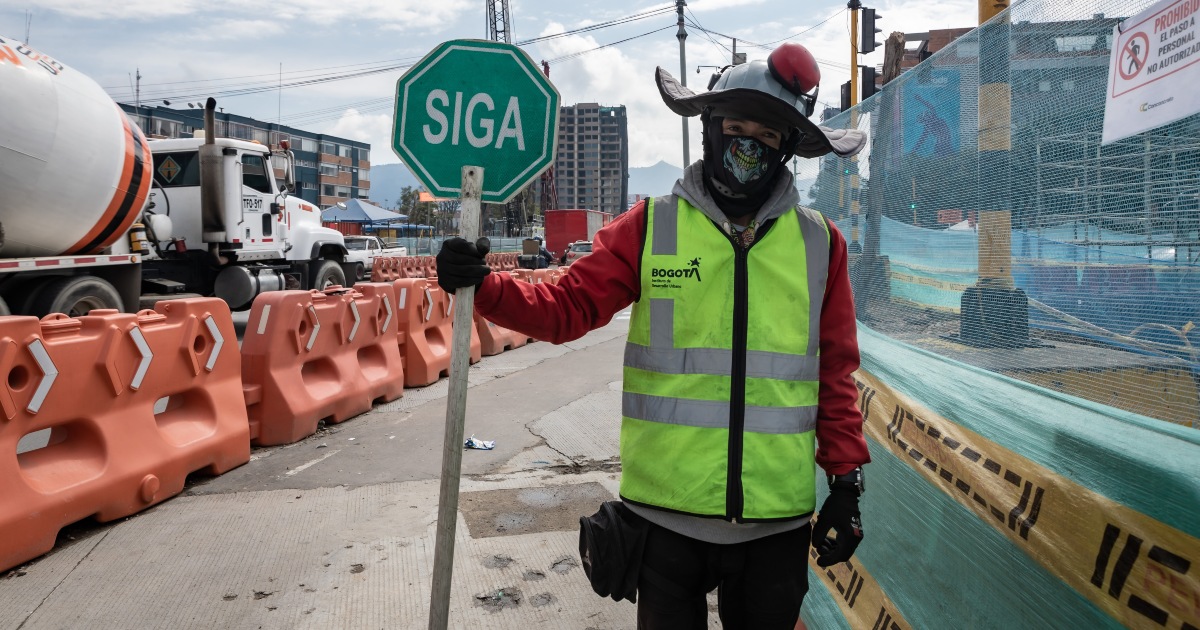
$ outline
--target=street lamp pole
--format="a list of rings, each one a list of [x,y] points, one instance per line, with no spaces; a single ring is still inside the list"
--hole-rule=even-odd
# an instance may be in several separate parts
[[[685,0],[676,0],[677,20],[678,30],[676,36],[679,42],[680,58],[680,80],[683,86],[687,86],[685,41],[687,36],[684,20],[684,8],[686,4]],[[682,151],[684,167],[690,166],[689,133],[688,119],[685,115],[682,119]]]

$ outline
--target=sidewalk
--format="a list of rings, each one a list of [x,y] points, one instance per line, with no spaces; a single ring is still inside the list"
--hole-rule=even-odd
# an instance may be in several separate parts
[[[428,621],[447,383],[445,379],[428,388],[406,391],[403,398],[340,425],[334,425],[295,445],[255,450],[250,463],[217,479],[197,479],[184,494],[136,516],[111,524],[74,526],[63,532],[56,551],[0,577],[0,628],[28,630],[68,628],[426,628]],[[494,451],[467,450],[464,455],[450,619],[453,628],[634,628],[635,606],[595,596],[578,564],[578,518],[617,494],[621,357],[628,316],[620,316],[610,325],[562,347],[540,342],[481,361],[470,370],[467,435],[498,442]]]

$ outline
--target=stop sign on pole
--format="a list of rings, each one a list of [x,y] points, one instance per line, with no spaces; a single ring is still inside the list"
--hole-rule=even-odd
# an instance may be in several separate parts
[[[434,196],[459,197],[463,165],[482,166],[485,172],[481,197],[483,202],[504,203],[555,162],[560,95],[525,52],[511,44],[480,40],[453,40],[442,43],[398,79],[393,135],[393,149]]]

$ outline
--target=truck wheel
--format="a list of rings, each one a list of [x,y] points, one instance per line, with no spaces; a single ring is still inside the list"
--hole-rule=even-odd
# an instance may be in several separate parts
[[[354,273],[356,281],[363,281],[366,275],[365,272],[365,268],[364,264],[360,262],[355,265],[355,269]]]
[[[72,276],[54,279],[41,287],[30,308],[31,314],[40,317],[52,313],[63,313],[73,317],[85,315],[96,309],[110,309],[123,310],[123,305],[120,295],[112,285],[103,279],[89,276]]]
[[[313,266],[314,272],[312,275],[313,278],[312,289],[323,290],[331,286],[337,285],[346,286],[346,279],[344,271],[336,261],[328,260],[322,261],[314,261]]]

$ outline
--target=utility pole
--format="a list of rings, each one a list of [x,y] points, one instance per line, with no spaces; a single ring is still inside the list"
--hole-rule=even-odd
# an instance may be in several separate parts
[[[857,44],[859,11],[862,7],[860,0],[849,0],[847,7],[851,14],[850,43],[850,105],[852,109],[858,102],[858,48]]]
[[[1012,135],[1010,59],[1009,55],[1010,25],[1007,0],[978,0],[979,33],[978,160],[977,194],[979,215],[978,224],[978,282],[964,290],[960,305],[960,337],[966,343],[980,347],[1022,347],[1029,344],[1028,299],[1021,289],[1015,287],[1012,279],[1011,156]]]
[[[140,79],[143,77],[140,74],[140,67],[135,69],[135,76],[136,80],[135,87],[135,110],[140,116]]]
[[[682,85],[686,88],[687,82],[685,42],[687,35],[684,22],[684,8],[686,4],[685,0],[676,0],[677,18],[678,31],[676,36],[679,42],[680,56],[680,80]],[[689,136],[688,121],[688,117],[682,117],[682,128],[683,140],[682,147],[684,167],[690,166]]]

